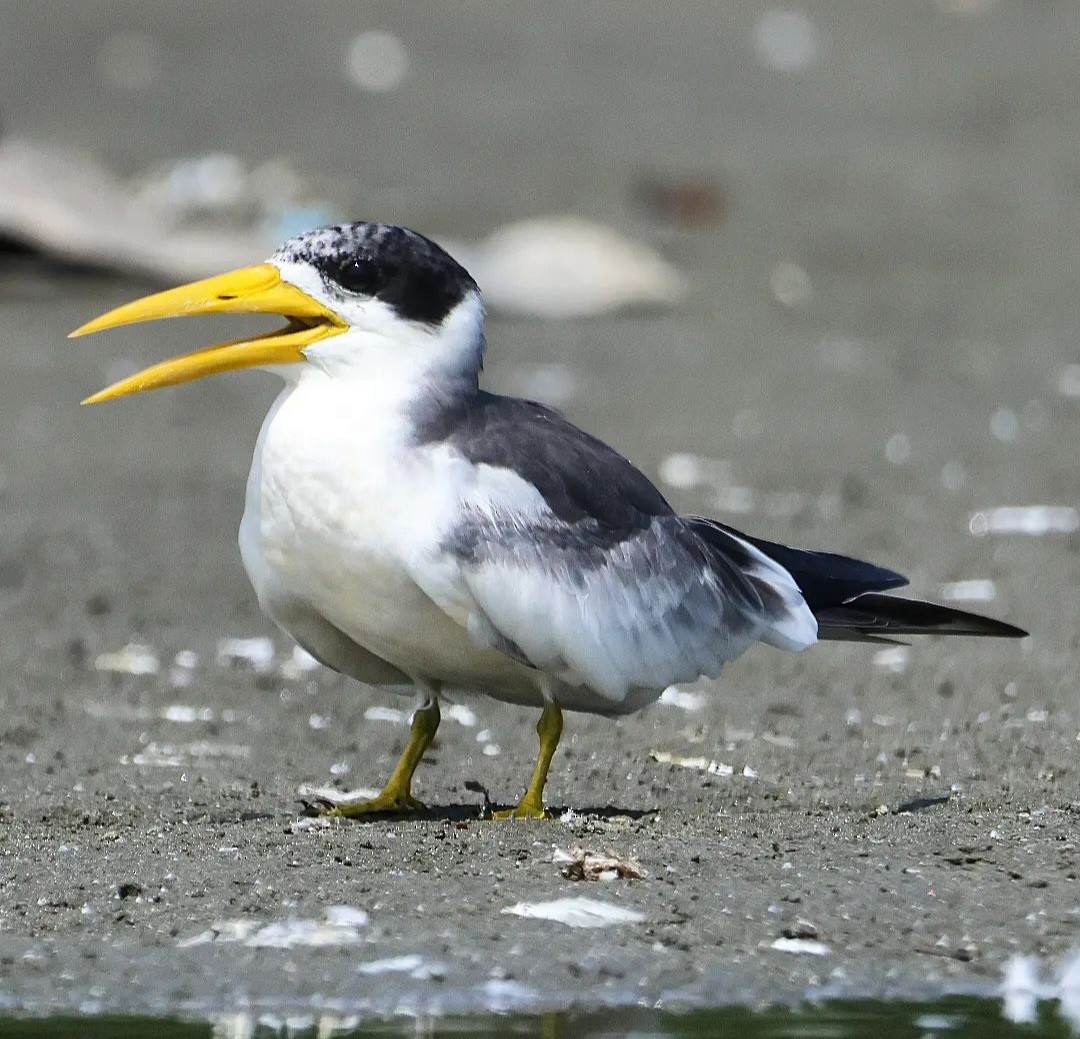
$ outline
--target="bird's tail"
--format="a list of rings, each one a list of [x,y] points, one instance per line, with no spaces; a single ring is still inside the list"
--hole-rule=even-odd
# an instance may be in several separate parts
[[[896,643],[899,636],[928,634],[1023,638],[1028,632],[1010,624],[930,602],[883,594],[908,582],[903,575],[863,561],[830,553],[803,550],[771,542],[745,534],[715,520],[692,517],[688,520],[701,537],[721,550],[727,537],[735,537],[749,543],[784,567],[793,577],[818,622],[818,639],[831,640]]]

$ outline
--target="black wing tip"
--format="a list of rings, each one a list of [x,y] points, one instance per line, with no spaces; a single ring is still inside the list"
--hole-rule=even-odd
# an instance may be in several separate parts
[[[708,539],[717,531],[748,543],[789,571],[806,598],[812,609],[840,604],[864,593],[890,590],[908,585],[910,580],[899,572],[856,558],[829,552],[795,548],[748,534],[720,521],[706,517],[688,516],[686,520]]]
[[[869,567],[871,567],[876,571],[875,579],[880,582],[879,589],[883,591],[890,590],[906,586],[910,583],[909,578],[900,573],[887,568],[881,567],[874,564],[865,564]]]
[[[851,632],[870,633],[876,635],[930,635],[1009,638],[1026,638],[1030,632],[1007,622],[932,602],[871,592],[854,597],[838,607],[828,608],[817,613],[819,623],[829,634],[823,637],[851,638]]]
[[[984,623],[993,630],[988,630],[986,634],[994,637],[1013,638],[1024,638],[1029,637],[1030,632],[1010,623],[990,618],[981,618]]]
[[[916,600],[906,600],[916,609],[923,607],[931,612],[928,621],[926,634],[934,634],[934,627],[941,624],[940,634],[959,635],[972,637],[1019,638],[1029,637],[1028,631],[1005,621],[935,603]]]

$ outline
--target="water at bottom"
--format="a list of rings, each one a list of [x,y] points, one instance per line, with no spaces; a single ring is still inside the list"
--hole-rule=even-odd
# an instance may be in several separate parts
[[[479,1039],[502,1036],[543,1039],[721,1039],[933,1039],[1007,1039],[1068,1039],[1079,1035],[1051,1002],[1041,1004],[1030,1021],[1008,1021],[1000,1000],[951,997],[931,1002],[853,1000],[822,1002],[810,1006],[756,1010],[739,1007],[676,1013],[640,1008],[592,1012],[554,1012],[535,1014],[493,1014],[465,1017],[403,1017],[391,1019],[362,1019],[339,1013],[264,1014],[241,1011],[202,1018],[175,1018],[107,1016],[0,1019],[0,1036],[6,1039],[269,1039],[280,1036],[290,1039],[358,1039],[369,1036],[384,1039]]]

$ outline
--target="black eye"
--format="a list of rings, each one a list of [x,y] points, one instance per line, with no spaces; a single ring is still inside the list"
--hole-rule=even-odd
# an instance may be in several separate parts
[[[386,269],[386,263],[377,263],[365,257],[345,261],[335,272],[335,280],[349,292],[370,296],[375,296],[386,283],[387,279],[393,272]]]

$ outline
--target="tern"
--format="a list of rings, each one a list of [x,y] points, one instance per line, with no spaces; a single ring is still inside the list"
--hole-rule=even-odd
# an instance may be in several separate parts
[[[263,611],[323,665],[363,683],[402,689],[418,698],[407,747],[378,797],[325,807],[332,814],[349,817],[422,808],[412,792],[413,773],[439,727],[439,697],[457,691],[480,692],[499,700],[539,708],[539,755],[525,794],[503,817],[543,818],[545,784],[567,710],[614,716],[640,710],[673,684],[719,676],[724,665],[756,643],[799,651],[819,640],[887,641],[913,634],[1020,637],[1027,633],[1011,625],[936,604],[882,594],[908,582],[897,572],[844,556],[774,544],[707,518],[679,515],[644,474],[622,455],[540,403],[489,393],[479,387],[486,340],[480,291],[470,274],[434,241],[403,227],[360,221],[311,231],[285,242],[266,262],[149,296],[114,309],[71,333],[78,336],[136,322],[187,315],[252,312],[282,315],[288,322],[277,331],[201,349],[147,368],[86,399],[94,403],[241,368],[268,368],[286,382],[262,424],[249,477],[239,541],[243,563]]]

